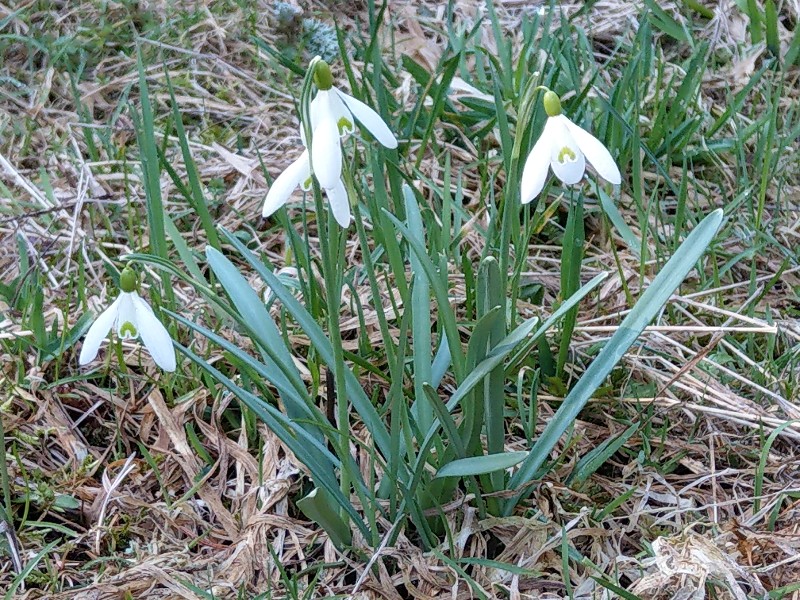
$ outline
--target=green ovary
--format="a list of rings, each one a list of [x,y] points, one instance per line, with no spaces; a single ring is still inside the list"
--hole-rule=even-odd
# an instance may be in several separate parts
[[[120,326],[119,331],[119,336],[123,339],[135,338],[138,336],[138,332],[135,326],[131,322],[127,321]]]
[[[313,79],[315,83],[320,90],[324,91],[331,90],[333,83],[333,77],[329,66],[324,60],[319,60],[315,63]]]
[[[138,289],[138,279],[135,271],[130,266],[126,266],[122,271],[120,275],[120,289],[124,292],[129,293]]]
[[[546,112],[549,117],[554,117],[561,114],[561,104],[559,96],[550,90],[547,90],[543,98],[543,102]]]
[[[570,163],[571,162],[575,162],[577,160],[577,156],[573,150],[566,146],[563,146],[558,155],[558,163],[564,164],[568,159]]]

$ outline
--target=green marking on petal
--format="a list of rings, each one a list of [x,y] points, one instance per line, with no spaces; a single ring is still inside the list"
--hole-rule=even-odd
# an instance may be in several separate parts
[[[303,190],[307,190],[311,189],[312,185],[312,178],[309,176],[306,180],[302,182],[301,186]]]
[[[354,129],[354,123],[350,120],[343,116],[338,120],[337,124],[339,131],[340,135],[350,132]]]
[[[561,148],[561,149],[558,155],[558,163],[564,164],[568,159],[570,163],[571,162],[575,162],[577,160],[577,156],[573,150],[566,146]]]
[[[122,339],[127,339],[134,338],[138,337],[138,332],[135,326],[131,322],[127,321],[121,325],[119,330],[119,334]]]

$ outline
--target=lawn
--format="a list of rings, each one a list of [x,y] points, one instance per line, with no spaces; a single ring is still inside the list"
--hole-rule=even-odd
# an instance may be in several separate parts
[[[577,2],[494,0],[355,2],[27,0],[0,5],[0,590],[1,598],[355,598],[642,598],[800,598],[800,6],[796,0],[601,0]]]

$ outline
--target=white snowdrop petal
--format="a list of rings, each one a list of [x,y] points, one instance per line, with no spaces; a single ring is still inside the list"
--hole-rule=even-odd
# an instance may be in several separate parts
[[[384,146],[388,148],[396,148],[398,144],[397,139],[383,120],[380,115],[366,104],[355,98],[338,90],[338,95],[359,122]]]
[[[96,357],[102,342],[107,336],[113,326],[117,316],[118,309],[122,296],[119,296],[112,304],[99,315],[90,327],[84,339],[83,345],[79,357],[79,365],[83,366],[89,363]]]
[[[579,126],[565,118],[567,128],[588,161],[601,177],[611,183],[617,185],[621,183],[621,175],[619,169],[609,151],[600,140]]]
[[[336,122],[339,130],[341,138],[352,132],[354,128],[354,121],[353,116],[349,110],[342,101],[338,93],[332,89],[318,91],[316,95],[309,105],[309,110],[312,133],[316,130],[325,119],[331,118]],[[306,144],[303,131],[301,131],[304,145]]]
[[[346,189],[340,179],[334,187],[326,190],[326,193],[331,211],[338,224],[343,228],[349,227],[351,216],[349,201]]]
[[[548,119],[553,123],[551,129],[553,134],[550,148],[551,154],[551,167],[554,173],[563,183],[572,185],[578,183],[582,178],[585,172],[585,158],[578,145],[572,137],[566,124],[570,121],[562,115]]]
[[[329,96],[330,92],[326,90],[327,91],[318,91],[317,93],[309,105],[309,114],[311,121],[311,129],[313,133],[321,122],[323,115],[327,113],[326,109],[329,105]],[[301,133],[303,144],[307,146],[307,140],[305,140],[303,128],[301,122]]]
[[[342,166],[342,152],[340,142],[338,126],[332,118],[321,120],[319,125],[314,131],[311,152],[314,173],[322,187],[328,189],[333,188],[341,178]]]
[[[551,156],[550,147],[551,142],[548,136],[547,126],[545,126],[541,136],[534,145],[527,158],[524,166],[520,185],[521,201],[523,204],[527,204],[537,197],[542,190],[547,179]]]
[[[268,217],[286,203],[294,191],[299,186],[303,186],[310,176],[310,168],[309,164],[308,151],[304,150],[300,157],[288,166],[274,181],[268,192],[263,206],[262,213],[263,217]]]
[[[176,370],[176,358],[172,340],[167,330],[154,314],[151,307],[136,294],[132,299],[135,310],[137,322],[142,341],[158,366],[169,373]]]

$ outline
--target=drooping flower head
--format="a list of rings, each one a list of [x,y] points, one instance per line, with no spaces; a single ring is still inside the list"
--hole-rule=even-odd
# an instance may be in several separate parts
[[[176,370],[176,359],[172,341],[166,329],[153,312],[152,308],[138,294],[138,279],[134,269],[125,266],[120,276],[121,293],[111,305],[99,315],[87,332],[79,358],[79,364],[83,366],[94,360],[99,350],[100,345],[113,327],[121,340],[140,338],[158,366],[169,373]]]
[[[521,203],[529,203],[540,193],[544,186],[550,167],[559,180],[566,184],[576,184],[582,179],[588,162],[601,177],[616,185],[621,182],[620,172],[607,148],[595,137],[582,128],[575,124],[562,114],[560,98],[553,92],[548,89],[544,95],[543,102],[548,119],[540,137],[533,147],[525,162],[521,183]]]
[[[301,138],[306,149],[275,181],[267,194],[262,213],[266,218],[283,205],[298,186],[307,191],[311,186],[311,165],[313,164],[314,174],[329,200],[332,213],[341,227],[348,227],[351,217],[348,195],[342,180],[342,168],[343,158],[340,138],[352,132],[357,119],[384,147],[397,148],[397,140],[379,114],[364,103],[341,91],[333,85],[333,77],[328,64],[317,57],[312,63],[314,83],[319,90],[309,106],[312,136],[310,154],[302,127]]]

